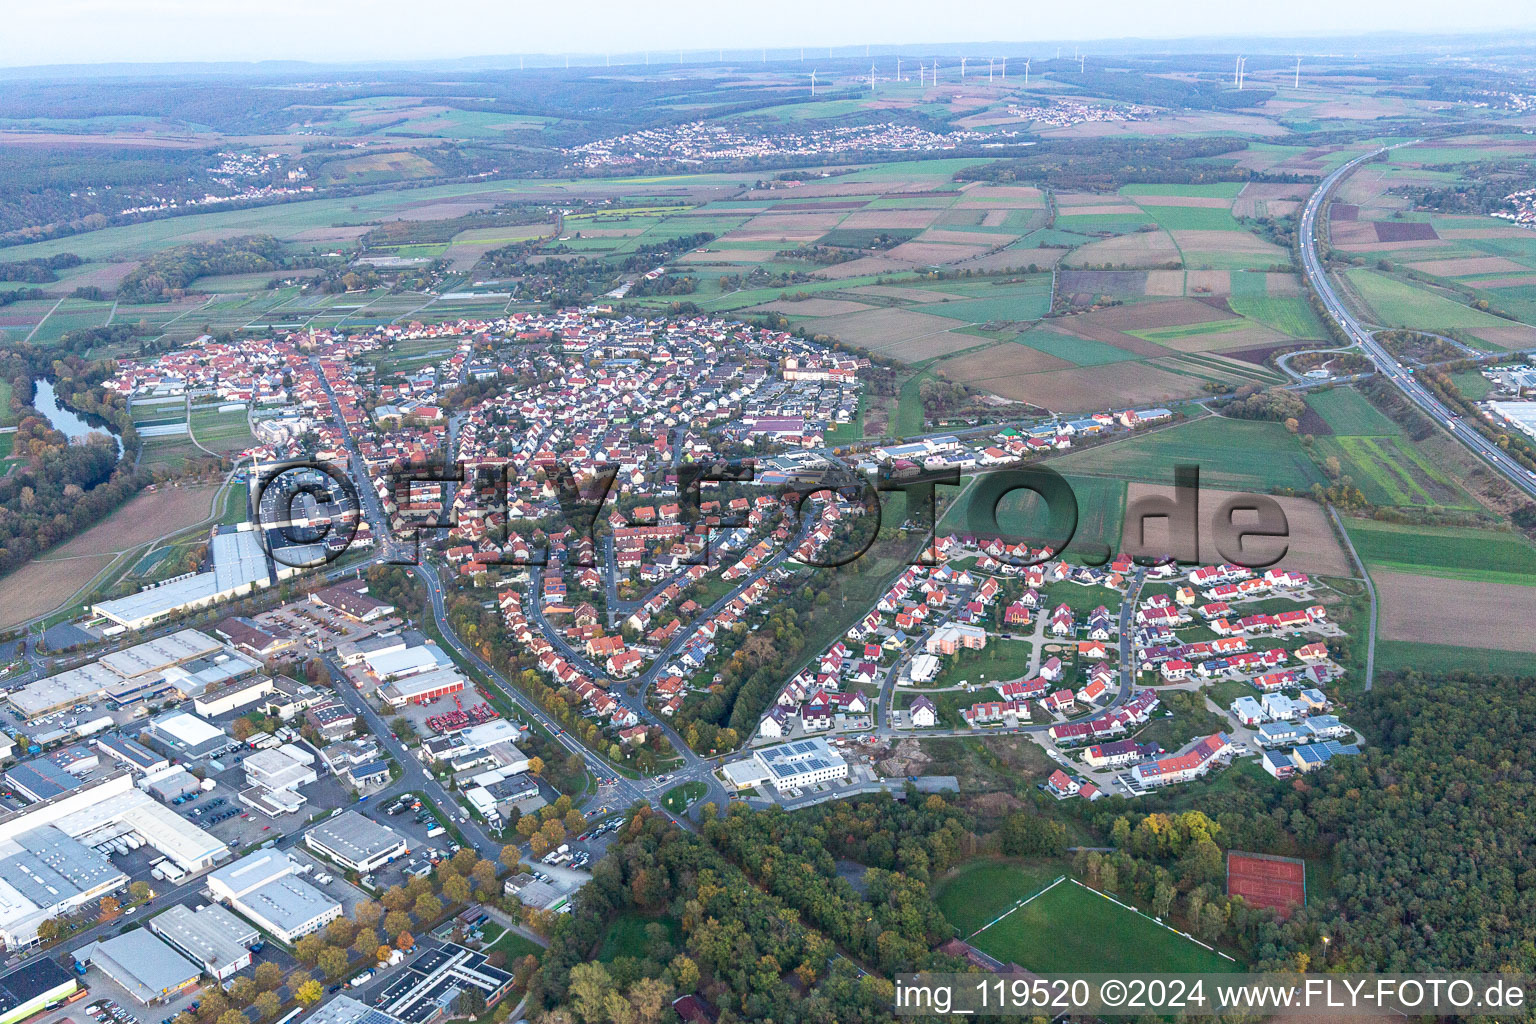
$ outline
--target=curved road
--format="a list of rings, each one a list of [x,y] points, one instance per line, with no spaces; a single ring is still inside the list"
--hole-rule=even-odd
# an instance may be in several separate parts
[[[1536,498],[1536,474],[1531,474],[1495,444],[1461,421],[1432,393],[1419,383],[1412,370],[1402,365],[1373,338],[1370,332],[1345,306],[1335,291],[1318,250],[1317,229],[1319,215],[1326,206],[1330,192],[1343,179],[1364,163],[1389,150],[1413,144],[1406,142],[1376,150],[1346,163],[1327,175],[1308,199],[1301,218],[1303,272],[1329,314],[1380,370],[1409,400],[1507,478],[1527,496]]]

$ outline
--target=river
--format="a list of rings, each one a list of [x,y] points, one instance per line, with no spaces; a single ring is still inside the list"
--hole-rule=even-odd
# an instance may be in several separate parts
[[[35,396],[32,404],[49,421],[50,425],[66,435],[73,444],[93,432],[106,433],[113,437],[120,457],[123,450],[121,438],[107,426],[92,426],[77,412],[61,405],[57,399],[54,386],[50,380],[39,378],[34,381]]]

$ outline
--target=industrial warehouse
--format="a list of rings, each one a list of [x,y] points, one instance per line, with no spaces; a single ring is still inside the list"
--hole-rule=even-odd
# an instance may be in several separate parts
[[[335,815],[316,825],[305,834],[304,841],[308,847],[350,870],[367,873],[409,851],[408,842],[392,830],[350,809]]]

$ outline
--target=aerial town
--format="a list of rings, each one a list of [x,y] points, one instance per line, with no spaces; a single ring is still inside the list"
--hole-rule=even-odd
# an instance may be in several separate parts
[[[430,59],[398,56],[401,15],[348,24],[317,8],[305,30],[336,51],[305,62],[290,14],[233,11],[222,51],[205,10],[184,14],[196,61],[124,42],[165,15],[129,0],[64,33],[51,7],[27,13],[0,82],[0,1024],[727,1024],[948,1018],[907,980],[978,977],[982,994],[1037,980],[1146,975],[1523,977],[1536,931],[1521,894],[1536,871],[1536,824],[1525,811],[1536,537],[1536,71],[1526,32],[1356,34],[1341,11],[1303,51],[1225,11],[1221,36],[1177,40],[1140,10],[1103,14],[1118,39],[763,47],[745,16],[721,12],[740,49],[657,38],[673,12],[624,27],[599,10],[497,10],[458,0],[406,27]],[[583,53],[489,55],[510,43],[433,43],[436,25],[473,18],[481,39],[556,38],[579,22]],[[1076,1022],[1111,1016],[1092,1001],[1018,1012]],[[1390,1004],[1375,1011],[1427,1018],[1450,1010]]]

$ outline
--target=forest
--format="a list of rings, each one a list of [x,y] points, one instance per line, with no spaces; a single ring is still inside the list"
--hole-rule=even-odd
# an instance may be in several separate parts
[[[249,235],[219,241],[175,247],[149,256],[123,279],[117,291],[119,301],[127,303],[149,303],[180,295],[200,276],[246,273],[273,270],[283,265],[282,244],[275,238],[265,235]]]
[[[960,169],[954,176],[956,181],[1037,182],[1062,191],[1113,191],[1129,183],[1198,183],[1258,180],[1280,180],[1216,159],[1248,148],[1245,141],[1232,138],[1125,139],[1107,138],[1041,142],[1023,156]]]
[[[719,1010],[721,1023],[886,1020],[893,971],[961,969],[933,948],[955,933],[931,899],[933,885],[954,867],[981,855],[1058,859],[1077,877],[1245,957],[1256,971],[1531,971],[1536,960],[1536,825],[1524,811],[1536,793],[1536,740],[1517,725],[1536,713],[1534,681],[1469,676],[1432,677],[1409,673],[1385,676],[1354,708],[1371,742],[1364,753],[1287,784],[1244,780],[1210,801],[1207,787],[1175,787],[1137,800],[1059,804],[1020,782],[1012,810],[999,818],[973,799],[917,795],[836,801],[791,813],[733,808],[692,835],[638,805],[569,915],[547,915],[534,922],[551,934],[551,947],[530,983],[531,1015],[543,1024],[643,1021],[654,998],[696,991]],[[1308,902],[1285,921],[1224,894],[1225,852],[1232,849],[1304,857],[1324,866]],[[610,924],[621,915],[651,920],[644,951],[593,962]],[[1081,848],[1067,857],[1068,834],[1085,829],[1107,850]]]

